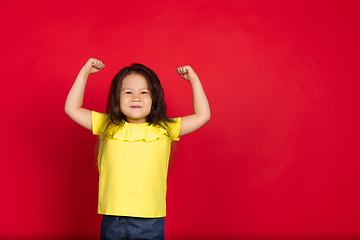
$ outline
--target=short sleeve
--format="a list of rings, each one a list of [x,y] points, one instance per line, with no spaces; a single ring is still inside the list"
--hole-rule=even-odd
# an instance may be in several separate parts
[[[179,141],[180,138],[179,135],[180,130],[181,126],[181,117],[177,117],[179,118],[175,118],[171,119],[175,122],[169,122],[168,125],[168,131],[170,136],[173,141]]]
[[[94,135],[98,135],[100,134],[100,130],[104,123],[106,119],[107,115],[105,114],[100,113],[93,111],[92,112],[92,131]]]

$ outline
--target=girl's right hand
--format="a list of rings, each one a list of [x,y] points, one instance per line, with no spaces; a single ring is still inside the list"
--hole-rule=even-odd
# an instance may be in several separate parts
[[[89,74],[96,73],[103,69],[106,66],[99,60],[94,58],[90,58],[83,67],[82,70],[87,73]]]

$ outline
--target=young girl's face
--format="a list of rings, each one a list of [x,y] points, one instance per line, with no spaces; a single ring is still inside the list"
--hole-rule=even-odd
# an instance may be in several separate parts
[[[136,74],[130,74],[123,79],[122,84],[120,95],[120,111],[125,115],[128,122],[133,123],[146,123],[146,118],[150,113],[152,104],[152,100],[148,84],[146,80],[142,75]]]

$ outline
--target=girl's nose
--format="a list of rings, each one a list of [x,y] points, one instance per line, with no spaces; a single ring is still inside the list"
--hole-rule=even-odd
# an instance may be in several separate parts
[[[139,102],[141,100],[136,96],[135,95],[132,99],[132,102]]]

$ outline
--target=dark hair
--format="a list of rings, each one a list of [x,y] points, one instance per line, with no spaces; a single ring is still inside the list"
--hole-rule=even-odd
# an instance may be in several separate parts
[[[147,117],[147,121],[151,124],[161,126],[167,130],[168,122],[173,122],[173,120],[168,117],[166,105],[164,97],[164,92],[157,74],[149,68],[141,64],[135,63],[130,66],[126,66],[117,73],[111,83],[106,108],[106,112],[108,115],[100,132],[97,150],[98,152],[98,167],[100,167],[100,163],[104,147],[106,143],[106,138],[110,129],[114,127],[121,127],[126,120],[126,116],[120,111],[120,94],[122,86],[122,82],[125,77],[132,74],[139,74],[145,78],[149,86],[150,93],[152,100],[152,104],[150,113]]]
[[[120,111],[120,93],[122,86],[122,82],[125,77],[132,74],[139,74],[145,78],[149,86],[150,94],[151,92],[152,104],[150,113],[147,117],[147,121],[151,124],[160,125],[168,123],[170,120],[167,114],[166,105],[164,97],[164,92],[158,77],[154,71],[147,67],[141,64],[135,63],[130,66],[125,67],[118,72],[114,78],[111,84],[110,90],[107,103],[106,111],[110,118],[112,123],[119,125],[126,119],[125,115]]]

